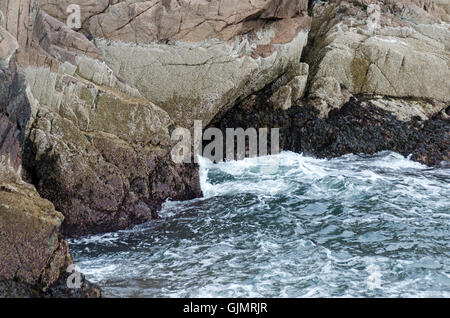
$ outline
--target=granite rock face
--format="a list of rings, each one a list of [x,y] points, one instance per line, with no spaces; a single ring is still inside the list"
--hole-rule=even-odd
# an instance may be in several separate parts
[[[330,158],[352,153],[372,154],[385,150],[395,151],[430,166],[448,165],[450,152],[449,138],[450,134],[449,116],[450,94],[450,57],[449,53],[450,25],[446,22],[445,5],[439,1],[404,1],[356,1],[314,1],[310,9],[312,24],[309,41],[303,58],[310,71],[304,73],[308,81],[304,93],[294,100],[290,96],[292,89],[286,84],[302,72],[295,68],[282,76],[279,80],[253,95],[237,102],[230,111],[217,117],[211,125],[219,128],[234,127],[250,128],[279,127],[281,136],[280,145],[282,149],[299,152],[323,158]]]
[[[85,0],[59,2],[40,0],[42,8],[61,21],[66,21],[64,8],[70,3],[79,4],[82,9],[82,31],[93,37],[95,43],[101,51],[106,62],[114,72],[138,89],[143,95],[166,111],[176,124],[185,128],[192,127],[194,120],[203,120],[206,126],[216,114],[232,106],[237,99],[247,96],[273,81],[290,67],[299,63],[303,48],[306,44],[310,21],[307,15],[307,0],[286,1],[274,0],[242,1],[231,0],[225,1],[177,1],[173,0],[159,1],[92,1],[95,5],[87,5]]]
[[[6,0],[0,3],[0,9],[5,15],[4,27],[18,43],[17,65],[23,69],[28,84],[27,96],[31,106],[31,119],[27,127],[24,163],[24,178],[35,186],[42,197],[51,201],[65,217],[62,228],[64,234],[74,236],[117,230],[155,218],[162,203],[169,198],[175,200],[191,199],[201,195],[197,165],[193,164],[174,164],[169,153],[176,142],[170,139],[172,130],[180,126],[191,130],[194,120],[202,120],[205,127],[219,112],[224,112],[238,100],[246,97],[276,80],[290,69],[298,67],[311,21],[307,14],[307,1],[261,0],[248,2],[236,1],[88,1],[84,0],[64,1],[27,0],[19,1]],[[74,4],[81,7],[81,29],[73,30],[66,26],[68,6]],[[300,94],[305,83],[299,78],[291,84],[294,96]],[[17,48],[9,44],[4,60]]]
[[[18,43],[17,59],[19,64],[24,67],[35,66],[50,68],[57,72],[60,62],[65,62],[76,63],[76,57],[81,55],[101,60],[101,54],[95,46],[82,34],[75,32],[66,26],[66,24],[52,17],[40,8],[37,0],[26,0],[22,1],[10,0],[4,0],[0,2],[0,9],[5,17],[4,19],[3,26]]]
[[[72,75],[53,73],[47,69],[28,68],[26,71],[32,93],[38,100],[33,121],[30,125],[26,146],[25,167],[30,181],[35,184],[43,197],[52,201],[58,210],[63,211],[66,218],[63,227],[63,232],[70,236],[77,236],[120,229],[155,218],[162,203],[169,197],[181,200],[201,196],[197,170],[194,165],[177,165],[172,162],[169,153],[173,143],[170,138],[169,127],[173,124],[166,112],[137,94],[135,98],[122,92],[116,87],[110,87],[98,84],[80,67]],[[163,171],[166,179],[157,183],[155,178],[159,171]],[[85,69],[90,72],[97,66],[106,67],[96,61],[88,60],[94,66]],[[39,80],[44,73],[47,83]]]
[[[317,1],[295,0],[60,0],[1,0],[0,8],[0,295],[22,297],[98,297],[100,291],[83,278],[81,290],[67,290],[65,269],[72,263],[64,236],[76,236],[118,230],[156,218],[164,200],[187,200],[202,196],[197,164],[174,164],[170,155],[175,142],[170,134],[179,126],[192,131],[194,120],[201,120],[204,126],[255,128],[281,127],[281,148],[322,157],[333,157],[351,153],[373,153],[384,150],[393,150],[429,165],[439,165],[449,161],[450,47],[450,9],[448,0],[343,0]],[[72,29],[66,25],[69,5],[80,5],[80,28]]]
[[[442,10],[432,1],[361,1],[338,1],[318,2],[312,7],[313,22],[310,41],[311,45],[306,58],[311,67],[310,88],[311,100],[324,109],[323,116],[331,109],[338,108],[349,100],[349,94],[362,94],[372,96],[387,96],[399,99],[407,98],[424,101],[426,111],[430,116],[440,111],[450,102],[450,55],[449,51],[450,25],[440,20]],[[337,84],[347,91],[343,94],[338,93]],[[435,103],[425,103],[431,100]],[[336,83],[330,86],[331,82]]]
[[[83,29],[96,37],[129,43],[148,43],[165,40],[175,40],[185,42],[198,42],[214,38],[227,41],[261,27],[269,20],[292,19],[306,14],[308,7],[308,1],[302,0],[289,1],[285,0],[267,0],[245,1],[232,0],[224,1],[214,1],[197,0],[193,1],[157,0],[142,0],[120,1],[98,0],[64,0],[56,2],[48,0],[39,0],[42,9],[54,17],[65,22],[67,18],[66,8],[72,4],[79,5],[81,9],[81,24]],[[285,38],[276,41],[291,41],[296,32],[289,34],[285,32]],[[283,30],[287,32],[294,30]]]
[[[8,1],[0,3],[6,15],[5,27],[17,40],[20,46],[16,56],[17,64],[23,69],[28,84],[27,95],[31,105],[31,119],[27,128],[24,162],[24,178],[35,185],[42,198],[51,200],[65,218],[62,227],[63,234],[74,236],[117,230],[155,218],[162,203],[168,198],[179,200],[195,198],[201,195],[196,165],[177,165],[171,161],[170,152],[173,142],[170,137],[170,130],[174,122],[166,112],[141,95],[139,91],[114,73],[104,61],[100,50],[83,34],[70,29],[63,23],[40,9],[38,1],[30,0],[20,2]],[[18,19],[29,22],[29,28],[17,23]]]
[[[424,122],[444,110],[450,101],[448,39],[447,8],[445,3],[424,0],[382,1],[303,1],[265,0],[249,1],[146,1],[72,0],[68,1],[28,0],[19,2],[8,0],[0,4],[5,16],[2,26],[13,36],[3,46],[2,61],[9,64],[18,42],[17,65],[23,68],[28,84],[27,94],[31,107],[31,119],[26,132],[25,178],[36,186],[42,197],[51,200],[64,215],[63,233],[72,236],[115,230],[153,219],[165,199],[190,199],[201,195],[197,167],[193,164],[174,164],[169,156],[172,148],[171,132],[179,126],[192,129],[193,120],[202,120],[204,126],[220,121],[230,109],[257,112],[263,100],[271,105],[271,112],[288,111],[295,106],[311,105],[319,111],[319,118],[326,119],[331,110],[339,109],[355,96],[364,96],[374,106],[392,113],[398,119],[406,122],[418,115]],[[66,26],[68,5],[80,5],[81,28],[73,30]],[[312,28],[307,49],[303,53],[311,24]]]
[[[35,286],[38,291],[46,291],[59,278],[61,270],[71,263],[67,244],[59,231],[63,218],[62,214],[56,211],[50,202],[39,197],[34,187],[23,182],[11,171],[7,172],[6,161],[2,161],[3,168],[0,174],[1,178],[0,185],[0,263],[0,279],[10,281],[19,281],[30,286]],[[0,290],[0,295],[6,292]]]
[[[61,233],[61,225],[64,219],[63,215],[56,211],[52,203],[40,197],[34,186],[26,183],[21,179],[22,163],[22,153],[26,130],[26,125],[30,117],[31,111],[26,92],[25,75],[10,69],[0,69],[0,297],[44,297],[51,292],[56,284],[60,285],[58,292],[60,296],[76,293],[79,297],[92,296],[100,296],[100,290],[83,280],[82,289],[77,291],[69,290],[62,279],[67,267],[73,263],[69,253],[68,245]]]

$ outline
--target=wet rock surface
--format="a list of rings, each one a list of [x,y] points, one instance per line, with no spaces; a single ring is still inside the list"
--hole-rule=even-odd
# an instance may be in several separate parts
[[[363,96],[353,97],[339,109],[332,110],[326,118],[321,118],[320,111],[312,105],[299,101],[287,111],[274,110],[266,99],[268,95],[263,93],[255,99],[253,108],[246,110],[237,106],[220,120],[210,125],[221,129],[225,135],[225,128],[263,128],[267,127],[280,128],[280,149],[302,153],[320,158],[333,158],[348,154],[372,154],[386,150],[394,151],[430,166],[448,165],[450,158],[450,133],[449,108],[424,121],[419,117],[415,117],[408,121],[402,121],[391,112],[380,108],[374,105],[371,100]]]
[[[76,291],[68,289],[66,284],[61,282],[67,267],[73,263],[69,251],[68,245],[61,232],[61,225],[64,219],[63,215],[55,209],[52,203],[40,197],[34,186],[26,183],[21,179],[23,148],[25,137],[26,126],[31,114],[31,109],[26,92],[25,76],[17,71],[9,69],[0,69],[0,245],[0,297],[43,297],[47,295],[67,295],[74,294],[85,297],[97,297],[101,294],[99,289],[84,280],[82,284],[82,288]]]
[[[85,139],[87,150],[60,154],[52,154],[48,152],[38,155],[32,141],[28,140],[27,155],[25,165],[31,181],[36,184],[41,196],[53,202],[58,210],[65,211],[65,221],[62,228],[64,234],[71,237],[76,237],[94,233],[99,233],[119,230],[157,218],[159,210],[163,202],[169,198],[173,200],[187,200],[201,196],[201,190],[198,184],[198,169],[194,166],[170,164],[170,158],[158,158],[151,149],[136,149],[118,140],[91,134],[80,134],[80,138]],[[72,156],[77,164],[66,165],[66,156]],[[63,143],[55,147],[65,147]],[[85,160],[84,153],[89,159]],[[71,177],[67,179],[69,173]]]
[[[301,120],[294,120],[292,131],[292,150],[324,158],[338,157],[347,154],[372,154],[385,150],[395,151],[405,156],[411,155],[412,159],[431,166],[440,165],[441,162],[450,160],[450,124],[448,119],[444,119],[444,115],[439,114],[425,121],[415,118],[407,122],[400,121],[389,112],[376,107],[368,101],[353,98],[340,109],[331,111],[327,119],[316,118],[309,121],[304,120],[308,117],[303,110],[299,112],[304,114]],[[314,118],[314,111],[310,109],[308,115]]]

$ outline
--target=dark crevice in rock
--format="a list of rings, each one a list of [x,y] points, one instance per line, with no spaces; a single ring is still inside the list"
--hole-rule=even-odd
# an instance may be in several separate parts
[[[406,156],[411,155],[411,159],[431,166],[448,165],[450,158],[450,135],[449,108],[426,121],[416,117],[407,122],[399,120],[394,114],[373,105],[368,96],[357,96],[352,98],[339,109],[335,109],[330,112],[327,118],[319,118],[319,111],[305,100],[298,100],[294,106],[287,110],[274,110],[268,100],[272,92],[269,85],[253,97],[240,102],[225,114],[215,118],[209,127],[215,127],[222,130],[224,137],[226,128],[256,128],[280,128],[280,150],[292,151],[320,158],[330,158],[337,157],[347,154],[372,154],[382,151],[394,151]]]
[[[24,146],[24,153],[23,164],[24,172],[23,179],[27,182],[35,186],[41,197],[50,201],[54,204],[56,210],[61,211],[61,209],[68,200],[70,200],[70,194],[65,191],[60,182],[62,177],[60,172],[57,169],[58,156],[51,153],[50,148],[45,154],[40,156],[39,162],[35,160],[37,151],[36,150],[36,146],[27,135]]]
[[[0,68],[0,157],[5,156],[9,157],[11,166],[15,169],[19,168],[22,157],[22,149],[25,136],[25,127],[31,115],[31,110],[28,101],[24,92],[24,85],[25,77],[20,73],[13,70]]]

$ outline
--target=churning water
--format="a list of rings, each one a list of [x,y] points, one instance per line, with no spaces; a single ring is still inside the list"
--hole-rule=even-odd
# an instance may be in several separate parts
[[[201,164],[202,186],[206,197],[186,202],[166,202],[160,219],[122,232],[87,237],[70,242],[75,261],[90,280],[102,286],[106,296],[127,297],[342,297],[350,296],[409,297],[450,297],[450,169],[431,169],[392,152],[383,152],[371,157],[350,155],[330,160],[321,160],[287,152],[279,155],[214,165],[203,160]]]

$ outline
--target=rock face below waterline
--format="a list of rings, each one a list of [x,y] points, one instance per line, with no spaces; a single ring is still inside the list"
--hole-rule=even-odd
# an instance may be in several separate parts
[[[324,158],[330,158],[352,153],[357,154],[373,154],[385,150],[391,150],[430,166],[438,166],[450,161],[450,124],[449,120],[450,108],[424,121],[417,116],[406,122],[398,119],[388,111],[381,109],[363,98],[359,99],[353,98],[339,109],[331,111],[326,119],[317,118],[318,113],[314,113],[314,109],[300,107],[297,111],[291,132],[292,139],[291,150]]]
[[[412,159],[430,166],[436,166],[447,165],[450,161],[450,107],[428,119],[423,120],[418,116],[406,121],[401,120],[389,111],[376,106],[373,102],[362,96],[352,98],[340,108],[331,111],[326,118],[322,118],[319,110],[310,104],[305,105],[299,101],[287,111],[279,110],[274,111],[270,103],[263,100],[257,109],[253,109],[250,113],[245,113],[240,110],[227,113],[219,122],[211,125],[222,129],[225,133],[225,127],[241,127],[245,129],[249,128],[280,127],[280,150],[292,151],[321,158],[332,158],[350,154],[374,154],[378,152],[388,150],[397,152]]]

